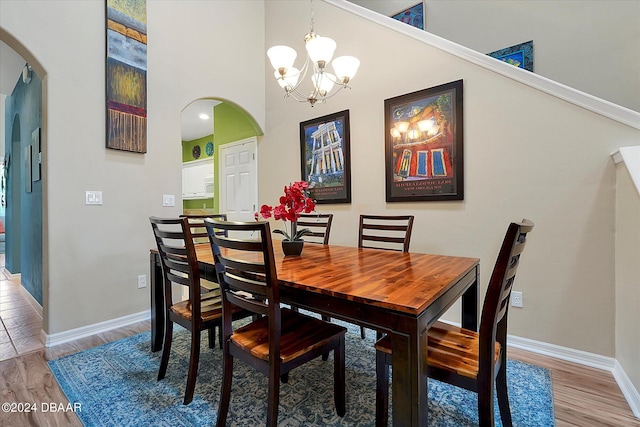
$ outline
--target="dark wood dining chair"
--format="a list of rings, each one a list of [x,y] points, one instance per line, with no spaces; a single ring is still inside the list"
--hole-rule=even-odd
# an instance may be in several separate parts
[[[279,288],[269,222],[227,222],[216,220],[205,220],[222,291],[223,315],[222,329],[224,337],[223,348],[223,373],[217,427],[225,426],[231,395],[234,357],[240,359],[268,377],[267,426],[277,426],[278,417],[280,378],[296,367],[332,351],[334,356],[334,399],[338,416],[345,415],[345,328],[280,307]],[[236,307],[252,312],[258,317],[245,326],[234,328],[230,314]],[[252,233],[250,241],[222,236],[215,233],[216,229],[231,231],[243,231]]]
[[[207,218],[227,220],[227,214],[182,214],[179,218],[187,218],[194,244],[209,244],[207,232],[204,223],[204,219]],[[201,278],[200,282],[202,290],[204,293],[213,291],[219,288],[218,282],[206,280]],[[208,336],[210,349],[214,347],[215,338],[218,327],[215,326],[210,329]],[[218,335],[219,339],[219,347],[222,348],[222,335],[220,331]],[[224,231],[219,231],[220,233],[224,233]]]
[[[358,247],[365,248],[387,249],[408,252],[410,244],[412,230],[414,219],[414,215],[399,215],[395,216],[385,215],[360,215],[358,245]]]
[[[304,235],[303,239],[305,242],[327,244],[329,243],[333,214],[317,214],[311,213],[309,214],[300,214],[300,217],[297,221],[296,228],[306,228],[310,230],[310,232]]]
[[[428,377],[478,393],[479,427],[494,427],[494,381],[502,424],[511,427],[512,421],[508,399],[506,375],[507,349],[507,318],[510,297],[521,255],[525,247],[527,234],[533,229],[534,225],[531,221],[525,219],[519,223],[511,223],[508,227],[490,279],[483,306],[479,333],[437,321],[428,331],[428,355],[424,363],[424,370]],[[376,343],[376,426],[386,426],[388,417],[388,393],[389,367],[392,363],[391,335],[387,335]]]
[[[161,361],[158,374],[158,380],[162,380],[166,375],[172,343],[173,327],[174,322],[182,326],[191,333],[191,344],[187,382],[183,404],[188,404],[192,401],[196,382],[199,360],[201,331],[206,330],[212,331],[216,325],[221,325],[222,313],[222,300],[219,286],[210,291],[203,291],[201,284],[200,275],[191,228],[187,218],[167,218],[149,217],[155,238],[161,263],[164,283],[165,316],[166,322]],[[187,288],[188,298],[177,302],[173,300],[173,287],[181,289]],[[233,313],[236,318],[242,317],[243,312],[237,311]]]
[[[206,229],[204,223],[204,218],[227,220],[227,214],[183,214],[179,217],[188,219],[191,230],[191,234],[193,238],[195,243],[203,243],[208,244],[208,239]],[[220,231],[218,232],[224,233],[224,231]]]
[[[412,230],[414,219],[414,215],[398,215],[394,216],[386,215],[360,215],[359,224],[358,247],[363,248],[367,248],[384,249],[408,252],[410,244]],[[361,326],[361,337],[365,339],[365,328]],[[381,334],[377,334],[379,339]]]

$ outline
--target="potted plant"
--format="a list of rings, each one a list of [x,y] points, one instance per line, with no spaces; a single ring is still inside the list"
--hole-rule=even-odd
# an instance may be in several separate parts
[[[309,213],[314,211],[316,205],[314,200],[309,196],[308,189],[309,184],[305,181],[298,181],[284,187],[284,195],[279,198],[279,205],[273,207],[265,204],[261,206],[260,211],[255,213],[256,221],[260,218],[268,219],[272,216],[277,220],[282,220],[284,223],[284,230],[277,229],[273,232],[283,235],[282,246],[285,255],[300,255],[304,242],[302,238],[305,234],[309,233],[310,229],[297,229],[297,221],[302,213]]]

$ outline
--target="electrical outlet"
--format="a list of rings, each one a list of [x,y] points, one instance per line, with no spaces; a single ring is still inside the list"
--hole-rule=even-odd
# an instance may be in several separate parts
[[[514,307],[523,307],[523,292],[513,291],[511,293],[511,305]]]
[[[145,288],[147,284],[146,281],[146,275],[139,275],[137,278],[137,285],[139,289],[141,288]]]

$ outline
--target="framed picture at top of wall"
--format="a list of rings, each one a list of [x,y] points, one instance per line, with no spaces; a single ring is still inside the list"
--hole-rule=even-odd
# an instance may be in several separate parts
[[[384,100],[385,118],[385,166],[386,202],[396,202],[459,200],[464,200],[463,171],[463,80],[453,82]]]
[[[533,41],[530,41],[502,49],[487,54],[487,55],[520,68],[533,72]]]
[[[350,141],[349,109],[300,123],[300,137],[301,173],[302,179],[308,182],[310,195],[319,204],[342,203],[351,203]]]
[[[424,7],[423,2],[421,2],[411,7],[401,11],[391,16],[392,18],[408,24],[417,28],[424,30]]]

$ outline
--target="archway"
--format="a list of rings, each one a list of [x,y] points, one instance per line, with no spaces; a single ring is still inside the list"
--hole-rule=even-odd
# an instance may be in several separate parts
[[[18,80],[13,92],[7,98],[6,106],[10,124],[11,134],[7,133],[5,154],[9,162],[7,189],[6,234],[7,270],[13,274],[20,273],[21,284],[33,298],[28,300],[43,318],[43,331],[48,331],[48,254],[45,247],[47,224],[45,200],[46,196],[47,123],[46,108],[41,107],[47,104],[47,76],[44,68],[29,49],[4,29],[0,27],[0,40],[19,55],[29,67],[30,74]],[[29,169],[33,172],[26,174]]]
[[[246,138],[262,136],[263,132],[255,120],[244,108],[233,102],[222,98],[211,97],[197,99],[186,105],[182,112],[183,135],[189,135],[190,140],[182,139],[182,163],[195,161],[208,158],[217,166],[221,146]],[[185,213],[218,213],[220,208],[220,184],[218,179],[213,179],[212,194],[205,191],[204,197],[187,198],[183,202],[183,209]],[[192,129],[185,129],[185,125],[202,126],[198,117],[202,113],[210,115],[210,120],[194,134]],[[183,185],[185,177],[183,174]]]

